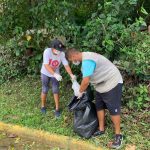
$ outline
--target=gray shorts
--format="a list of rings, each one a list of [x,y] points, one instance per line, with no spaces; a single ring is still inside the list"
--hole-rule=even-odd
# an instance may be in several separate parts
[[[53,94],[58,94],[59,92],[59,82],[53,77],[49,77],[43,74],[41,74],[42,88],[42,93],[47,94],[50,87],[50,83],[51,81],[52,90]]]

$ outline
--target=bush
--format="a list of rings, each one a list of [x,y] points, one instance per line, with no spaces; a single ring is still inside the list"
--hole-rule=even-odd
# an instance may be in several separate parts
[[[1,46],[0,48],[0,52],[1,56],[0,63],[1,68],[0,71],[0,84],[1,84],[7,80],[12,79],[10,78],[16,77],[20,74],[20,70],[18,69],[17,64],[19,63],[18,60],[17,61],[15,57],[12,57],[11,53],[11,49],[5,49],[5,47]]]
[[[15,35],[14,30],[16,27],[20,27],[24,31],[31,28],[32,26],[31,17],[30,10],[29,12],[30,5],[29,1],[19,0],[1,0],[0,3],[0,35],[6,40],[10,39],[8,38],[13,38]]]
[[[132,110],[138,110],[147,109],[149,108],[149,104],[150,100],[148,94],[148,88],[147,86],[143,84],[139,84],[138,86],[130,87],[125,87],[124,94],[124,100],[123,100],[127,107]]]
[[[127,46],[121,49],[122,54],[119,61],[120,61],[120,65],[128,74],[136,76],[140,79],[145,80],[150,80],[150,47],[149,49],[150,43],[150,36],[148,34],[144,33],[135,33],[135,37],[131,39],[133,44],[129,46]]]
[[[39,74],[42,61],[42,55],[44,50],[48,45],[51,39],[58,37],[63,37],[65,44],[69,47],[76,47],[84,51],[92,51],[100,53],[104,55],[112,61],[117,60],[121,68],[127,72],[132,73],[142,79],[147,80],[149,79],[149,74],[148,70],[149,62],[149,51],[148,47],[149,43],[149,36],[142,33],[138,33],[140,26],[145,23],[143,19],[139,17],[136,21],[132,19],[132,14],[135,10],[137,1],[133,0],[107,1],[99,3],[97,1],[93,4],[91,0],[83,2],[79,1],[74,6],[74,1],[59,1],[59,6],[57,1],[52,0],[32,1],[24,1],[22,0],[18,2],[17,0],[12,1],[8,0],[4,0],[0,3],[3,7],[0,17],[0,36],[3,40],[2,44],[4,48],[1,53],[6,56],[1,58],[2,72],[2,78],[7,79],[24,74]],[[73,71],[78,73],[78,69],[74,67]],[[143,7],[142,9],[145,14],[146,12]],[[142,44],[141,39],[145,39]]]

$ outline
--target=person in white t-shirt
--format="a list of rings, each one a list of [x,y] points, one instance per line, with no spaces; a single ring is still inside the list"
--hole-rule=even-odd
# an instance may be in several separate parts
[[[66,60],[64,51],[65,47],[62,43],[62,42],[57,39],[54,39],[51,44],[51,48],[48,48],[44,50],[43,57],[43,62],[41,70],[42,89],[41,96],[41,111],[42,113],[46,113],[46,101],[47,95],[49,88],[49,84],[51,80],[52,87],[52,91],[54,96],[55,104],[55,117],[59,117],[60,116],[59,103],[59,81],[63,80],[62,79],[62,76],[61,76],[59,71],[61,62],[65,68],[65,69],[70,76],[72,81],[76,79],[76,77],[72,72],[69,65],[68,66],[68,61]]]

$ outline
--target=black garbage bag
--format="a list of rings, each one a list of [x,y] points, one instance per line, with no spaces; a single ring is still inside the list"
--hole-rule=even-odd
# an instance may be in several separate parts
[[[93,88],[89,85],[86,91],[87,95],[89,100],[93,101],[94,99],[94,92]]]
[[[90,100],[89,99],[87,94],[85,94],[81,97],[83,98],[77,99],[76,95],[75,97],[74,95],[70,102],[68,106],[69,110],[72,111],[80,110],[86,107]]]
[[[98,127],[98,122],[96,110],[95,105],[90,99],[88,96],[88,94],[84,94],[79,100],[74,96],[68,106],[70,111],[73,111],[74,113],[74,125],[73,123],[74,132],[75,132],[82,137],[86,138],[90,138],[97,129]]]

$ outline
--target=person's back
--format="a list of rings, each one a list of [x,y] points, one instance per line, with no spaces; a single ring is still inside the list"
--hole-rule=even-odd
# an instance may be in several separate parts
[[[82,54],[83,60],[91,60],[95,62],[96,64],[96,66],[94,72],[90,78],[90,81],[94,86],[98,92],[103,93],[108,91],[115,87],[118,83],[119,81],[122,82],[122,77],[119,71],[115,65],[106,58],[103,56],[97,53],[91,52],[83,52]]]

